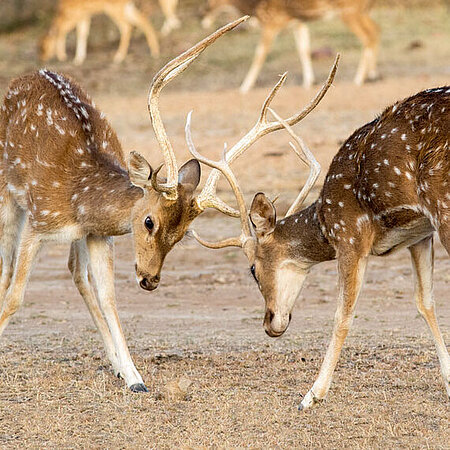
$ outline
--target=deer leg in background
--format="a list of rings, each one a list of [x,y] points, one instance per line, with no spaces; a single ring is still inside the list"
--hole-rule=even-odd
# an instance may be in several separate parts
[[[113,242],[112,238],[108,238],[89,236],[87,238],[87,246],[94,284],[96,288],[100,306],[105,317],[109,328],[117,355],[120,374],[132,391],[137,392],[145,392],[147,390],[139,373],[135,367],[130,355],[119,319],[116,307],[114,287],[114,272],[113,261],[114,255]]]
[[[66,38],[68,33],[72,30],[75,25],[74,23],[63,22],[58,25],[58,29],[56,39],[56,56],[59,61],[67,61],[66,44]]]
[[[443,339],[437,320],[434,307],[433,284],[434,253],[433,246],[433,238],[431,235],[409,248],[411,255],[415,283],[414,294],[418,310],[428,325],[432,333],[438,356],[442,375],[448,396],[450,397],[450,357]]]
[[[76,52],[74,60],[74,64],[79,65],[83,63],[86,58],[87,46],[87,41],[89,33],[90,27],[90,18],[87,18],[77,23],[77,41]]]
[[[251,66],[240,88],[240,93],[247,93],[254,85],[265,61],[268,53],[274,40],[281,29],[265,25],[262,25],[262,34],[254,55],[254,58]]]
[[[370,17],[366,15],[352,14],[353,15],[343,14],[342,19],[349,28],[359,39],[363,45],[363,50],[354,80],[355,84],[362,85],[366,79],[374,79],[377,77],[376,68],[376,63],[378,44],[378,32],[377,27]]]
[[[180,28],[181,24],[176,14],[176,9],[178,4],[178,0],[159,0],[159,3],[165,17],[165,21],[161,30],[161,34],[166,37],[172,30]]]
[[[110,17],[116,24],[119,29],[120,35],[120,39],[119,46],[117,50],[113,59],[114,63],[121,63],[125,58],[127,54],[129,46],[131,36],[132,26],[122,17],[122,13],[118,14],[113,13],[112,11],[108,11],[108,14]]]
[[[39,237],[33,231],[28,221],[24,225],[19,241],[11,282],[6,294],[0,316],[0,336],[1,336],[11,317],[19,308],[23,301],[25,288],[31,271],[33,261],[40,247],[41,243]]]
[[[70,254],[68,263],[69,269],[72,274],[73,280],[88,308],[94,322],[102,337],[105,347],[107,355],[112,364],[114,372],[117,377],[121,374],[113,341],[107,324],[99,306],[95,291],[91,283],[92,277],[89,267],[89,257],[86,244],[86,240],[82,239],[71,244]]]
[[[293,32],[296,44],[297,49],[302,67],[303,77],[303,87],[307,89],[313,85],[314,81],[314,75],[311,58],[310,37],[309,29],[307,25],[301,22],[297,22],[294,27]]]
[[[361,256],[354,251],[356,250],[347,248],[339,250],[340,258],[338,256],[339,290],[339,296],[332,337],[320,369],[319,374],[312,387],[303,399],[299,407],[300,410],[308,408],[318,401],[324,399],[331,385],[332,377],[340,355],[342,347],[352,322],[354,314],[354,310],[362,284],[367,262],[367,255]]]
[[[125,16],[128,21],[132,24],[138,28],[144,33],[151,53],[153,57],[158,57],[160,53],[159,45],[156,33],[152,25],[143,15],[133,4],[129,4],[125,6]]]

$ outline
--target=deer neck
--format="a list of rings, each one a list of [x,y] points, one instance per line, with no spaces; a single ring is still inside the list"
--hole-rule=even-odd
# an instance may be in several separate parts
[[[71,200],[72,206],[75,210],[79,222],[86,232],[98,235],[121,235],[131,232],[131,221],[132,211],[137,201],[143,197],[143,190],[131,184],[127,171],[117,166],[114,170],[110,169],[104,173],[96,172],[82,178],[72,191]]]
[[[317,211],[318,203],[315,202],[305,209],[297,213],[283,219],[277,223],[276,232],[276,237],[285,242],[286,253],[286,257],[306,264],[311,266],[321,262],[335,259],[336,255],[335,250],[323,234]]]

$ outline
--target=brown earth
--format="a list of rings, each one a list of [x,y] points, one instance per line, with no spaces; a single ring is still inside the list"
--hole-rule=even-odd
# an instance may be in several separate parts
[[[42,447],[122,448],[223,446],[329,448],[449,448],[449,405],[441,381],[436,354],[429,331],[415,309],[412,294],[412,275],[408,252],[371,260],[351,333],[348,338],[327,401],[301,414],[295,408],[317,374],[331,331],[336,299],[336,263],[325,263],[313,269],[297,302],[291,327],[281,339],[270,339],[262,329],[263,300],[249,274],[242,251],[231,249],[212,251],[201,248],[191,239],[185,239],[167,258],[160,288],[150,294],[139,289],[134,279],[131,237],[116,239],[116,280],[119,311],[135,361],[150,390],[150,394],[132,394],[112,374],[97,333],[65,267],[69,245],[49,245],[42,250],[30,281],[23,306],[2,337],[0,355],[0,445],[5,448]],[[379,9],[374,12],[383,36],[380,66],[383,80],[357,88],[350,82],[359,56],[358,46],[337,21],[313,25],[313,47],[344,51],[338,79],[321,106],[296,129],[315,152],[325,171],[341,142],[357,127],[370,120],[386,106],[421,89],[449,83],[450,63],[449,19],[442,7],[419,9]],[[217,158],[225,140],[232,144],[253,124],[263,99],[279,72],[289,69],[294,75],[273,106],[284,116],[303,106],[315,92],[299,88],[299,68],[288,33],[281,36],[257,89],[242,98],[235,89],[245,73],[257,33],[240,31],[218,42],[162,96],[163,116],[181,163],[188,158],[183,129],[187,111],[194,109],[193,132],[200,151]],[[110,118],[126,150],[140,150],[155,166],[161,161],[146,113],[146,93],[151,76],[165,61],[204,34],[190,15],[184,28],[163,42],[163,57],[158,61],[151,60],[140,36],[134,40],[126,65],[116,68],[108,62],[115,46],[94,39],[85,67],[75,69],[68,63],[49,66],[76,76]],[[290,152],[287,137],[280,133],[262,139],[234,168],[248,199],[258,190],[281,195],[277,206],[282,214],[306,178],[306,172]],[[4,93],[11,77],[36,67],[35,40],[43,30],[37,27],[0,37],[0,94]],[[435,288],[438,317],[448,344],[450,319],[450,259],[438,242],[436,246]],[[238,230],[235,221],[209,212],[195,221],[195,228],[207,237],[231,235]],[[184,400],[165,400],[166,385],[185,376],[192,381]],[[314,61],[318,78],[323,80],[332,57]],[[220,193],[225,200],[232,199],[224,184]]]

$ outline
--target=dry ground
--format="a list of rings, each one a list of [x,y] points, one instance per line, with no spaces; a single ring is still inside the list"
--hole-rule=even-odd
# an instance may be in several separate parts
[[[332,262],[314,268],[296,305],[291,326],[282,339],[267,338],[262,329],[263,301],[249,275],[244,256],[237,250],[207,251],[188,238],[168,256],[160,288],[150,294],[138,289],[134,277],[131,238],[117,238],[116,277],[119,310],[132,354],[151,392],[145,395],[132,394],[112,375],[98,335],[66,269],[68,245],[51,245],[43,249],[30,281],[23,309],[15,316],[0,343],[0,445],[5,448],[38,447],[125,448],[211,446],[362,448],[449,448],[449,404],[444,393],[435,352],[428,329],[416,311],[412,298],[412,274],[407,250],[385,259],[372,258],[352,329],[343,352],[327,402],[301,414],[295,408],[315,378],[331,332],[336,296],[336,265]],[[350,82],[358,57],[358,47],[338,22],[314,25],[313,45],[344,51],[343,63],[334,87],[319,109],[298,128],[325,169],[342,141],[355,129],[394,101],[424,88],[449,83],[450,67],[449,21],[442,6],[417,10],[381,9],[374,11],[383,33],[380,69],[384,80],[357,89]],[[193,134],[202,152],[218,156],[224,140],[233,143],[252,125],[264,97],[279,72],[289,69],[293,74],[288,86],[281,92],[274,107],[285,116],[301,106],[314,94],[299,87],[298,65],[289,35],[285,33],[276,48],[257,90],[243,98],[235,90],[245,72],[257,33],[237,32],[218,43],[163,95],[162,107],[164,118],[181,162],[188,158],[183,135],[184,117],[194,108]],[[114,48],[95,38],[86,66],[76,70],[69,64],[51,64],[55,68],[72,74],[85,85],[116,128],[126,150],[138,149],[156,165],[160,160],[146,113],[146,94],[149,79],[162,63],[202,35],[189,11],[185,27],[163,43],[163,56],[158,62],[150,59],[142,39],[136,36],[126,65],[114,69],[107,60]],[[248,197],[260,189],[272,195],[280,192],[279,210],[283,212],[305,179],[306,171],[289,152],[286,137],[279,133],[262,140],[234,169]],[[33,28],[0,37],[0,93],[4,93],[9,78],[38,66],[33,42],[43,29]],[[450,342],[450,260],[441,245],[437,245],[435,277],[437,309],[446,342]],[[194,223],[206,237],[231,234],[237,230],[235,222],[209,212]],[[183,376],[193,381],[185,401],[168,402],[160,398],[166,384]],[[318,78],[323,79],[332,58],[314,61]],[[231,200],[229,193],[223,190],[222,197]]]

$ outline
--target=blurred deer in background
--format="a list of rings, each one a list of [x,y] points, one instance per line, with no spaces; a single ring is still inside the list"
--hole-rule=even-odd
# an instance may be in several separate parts
[[[158,172],[139,153],[131,152],[127,171],[122,148],[115,133],[103,115],[79,86],[65,76],[45,70],[13,80],[0,111],[0,146],[3,156],[0,169],[0,243],[1,265],[0,288],[0,335],[22,303],[25,288],[34,259],[43,241],[71,241],[69,265],[75,283],[86,303],[94,321],[101,334],[115,374],[122,376],[132,391],[147,391],[131,359],[120,324],[115,304],[112,236],[133,233],[136,263],[135,268],[139,284],[146,291],[158,287],[162,265],[167,254],[184,236],[191,221],[208,206],[237,217],[238,213],[215,197],[211,190],[205,189],[196,197],[194,192],[200,180],[200,164],[195,160],[190,160],[179,169],[174,152],[163,125],[159,109],[159,95],[164,86],[181,73],[215,40],[244,21],[246,16],[223,27],[169,63],[156,74],[150,88],[148,103],[151,122],[167,168],[167,180],[158,179]]]
[[[278,34],[289,25],[293,23],[293,32],[303,72],[303,86],[308,89],[314,82],[314,76],[311,59],[310,38],[308,28],[304,22],[330,17],[337,14],[363,44],[363,50],[360,62],[354,80],[355,84],[362,85],[366,79],[372,80],[377,78],[376,64],[378,45],[378,28],[368,14],[370,8],[373,2],[372,0],[208,0],[208,9],[202,23],[204,27],[211,26],[217,15],[225,9],[233,7],[241,13],[256,17],[260,24],[262,29],[260,41],[256,49],[252,64],[240,88],[241,93],[247,93],[254,85],[272,45]]]
[[[242,227],[242,236],[211,244],[195,235],[199,242],[209,248],[242,247],[248,259],[252,274],[265,300],[264,329],[269,336],[279,337],[288,329],[295,301],[311,267],[321,262],[337,259],[339,278],[339,296],[332,337],[317,379],[298,407],[304,409],[325,398],[343,345],[353,319],[355,306],[362,284],[369,255],[384,256],[405,247],[410,251],[415,281],[415,299],[418,310],[427,323],[433,336],[447,393],[450,397],[450,358],[435,315],[433,292],[433,232],[437,232],[443,245],[450,257],[450,86],[426,90],[389,107],[377,118],[354,132],[346,141],[333,159],[318,200],[303,210],[302,205],[318,177],[320,166],[302,139],[292,131],[293,118],[283,120],[268,106],[286,79],[284,74],[266,101],[260,117],[260,125],[268,129],[281,124],[292,136],[297,147],[291,144],[299,157],[311,167],[308,180],[283,219],[278,220],[274,204],[262,192],[255,195],[248,214],[242,192],[228,162],[228,153],[217,163],[198,154],[192,141],[189,115],[186,127],[186,137],[192,155],[201,162],[223,173],[232,187],[238,203]],[[304,117],[314,109],[320,99],[316,97],[305,110]],[[245,145],[236,145],[229,152],[243,154]],[[277,122],[268,122],[267,110],[272,113]],[[332,81],[330,76],[321,93],[326,92]]]
[[[67,60],[66,49],[66,38],[68,33],[75,28],[77,33],[77,43],[74,63],[78,65],[83,63],[86,57],[88,35],[89,35],[91,17],[98,14],[106,14],[116,23],[120,33],[120,42],[114,58],[114,63],[120,63],[125,59],[129,46],[133,26],[139,28],[145,35],[151,53],[154,57],[159,57],[159,43],[154,28],[144,15],[140,12],[132,0],[59,0],[57,11],[49,31],[41,43],[41,60],[46,61],[56,56],[59,61]],[[162,9],[166,19],[163,29],[163,34],[167,34],[173,29],[179,27],[179,21],[176,15],[176,8],[178,0],[159,0]]]

